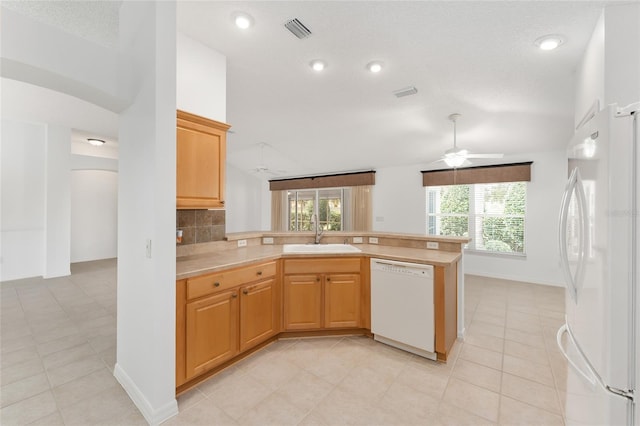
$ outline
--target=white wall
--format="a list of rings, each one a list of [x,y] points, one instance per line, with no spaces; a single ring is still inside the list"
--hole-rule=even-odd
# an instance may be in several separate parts
[[[560,200],[563,192],[566,175],[566,158],[563,152],[551,152],[547,153],[534,153],[504,160],[508,162],[533,161],[532,170],[532,181],[528,184],[527,197],[526,234],[526,258],[510,258],[505,256],[473,254],[465,252],[464,273],[514,280],[553,285],[560,285],[562,278],[558,263],[557,236],[557,222]],[[376,183],[373,193],[373,231],[426,234],[426,193],[422,183],[421,171],[425,167],[420,165],[402,167],[382,168],[376,170]]]
[[[72,170],[71,176],[71,263],[102,259],[117,257],[117,198],[118,176],[117,172],[104,170]]]
[[[422,182],[422,176],[420,172],[425,167],[420,165],[385,168],[376,169],[376,183],[373,189],[373,231],[425,234],[426,230],[426,194]]]
[[[263,199],[262,181],[248,173],[243,171],[238,168],[227,163],[226,168],[226,199],[225,203],[226,217],[226,232],[231,233],[268,229],[262,227],[262,211],[268,209],[263,206],[270,206],[270,199]]]
[[[636,2],[634,4],[618,5],[606,7],[604,12],[605,40],[605,73],[604,77],[605,95],[605,104],[617,103],[620,107],[640,101],[640,3]]]
[[[622,5],[611,5],[606,7],[593,31],[591,38],[576,72],[575,121],[577,125],[596,98],[600,101],[600,109],[614,102],[621,106],[640,101],[640,3]]]
[[[114,89],[115,76],[106,77],[105,70],[113,71],[115,54],[101,54],[102,48],[94,49],[92,45],[54,28],[2,8],[1,24],[2,30],[1,48],[2,62],[2,117],[3,121],[2,156],[3,169],[2,176],[2,259],[0,281],[35,276],[51,277],[69,274],[70,247],[70,129],[77,128],[107,136],[115,136],[117,132],[117,114],[82,99],[92,99],[112,106],[115,95],[104,92]],[[43,138],[37,149],[29,144],[30,135],[18,133],[5,138],[5,131],[12,132],[16,129],[11,123],[20,122],[43,129]],[[20,166],[18,174],[11,177],[6,176],[16,166]],[[22,66],[29,67],[30,73],[15,73]],[[32,182],[38,182],[37,189],[33,188]],[[89,83],[100,87],[91,89]],[[90,72],[95,67],[99,72]],[[33,215],[39,215],[36,222]]]
[[[117,257],[117,196],[118,174],[117,145],[108,144],[98,147],[86,143],[86,142],[71,141],[71,263]]]
[[[265,180],[266,181],[261,182],[261,191],[262,199],[260,219],[260,223],[261,227],[258,229],[265,230],[271,230],[271,192],[269,188],[269,182]]]
[[[177,97],[176,101],[178,109],[221,122],[226,122],[226,57],[218,52],[191,38],[179,32],[177,38],[177,81]]]
[[[14,121],[3,119],[1,125],[1,192],[0,277],[2,281],[42,275],[44,270],[43,251],[44,245],[45,181],[45,160],[46,126],[42,124]]]
[[[4,117],[2,121],[2,204],[1,226],[2,234],[2,258],[0,276],[1,281],[37,276],[47,278],[70,275],[70,129],[65,126],[42,123],[21,122]]]
[[[71,130],[64,126],[48,125],[47,130],[45,181],[45,227],[44,242],[45,248],[43,277],[47,278],[70,275],[70,150]]]
[[[604,106],[605,98],[604,82],[605,66],[605,41],[604,12],[600,17],[598,21],[578,67],[576,71],[576,86],[574,116],[574,129],[578,125],[589,110],[595,101],[599,102],[600,107]]]
[[[134,58],[135,73],[142,76],[133,104],[120,115],[118,209],[117,358],[114,374],[149,423],[158,424],[177,413],[175,394],[175,281],[176,272],[175,225],[176,218],[175,199],[176,153],[175,149],[176,97],[176,2],[160,2],[123,2],[120,11],[120,49],[123,57]]]

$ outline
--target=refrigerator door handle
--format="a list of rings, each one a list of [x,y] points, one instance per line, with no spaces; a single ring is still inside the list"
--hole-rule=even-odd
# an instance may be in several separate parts
[[[594,377],[581,369],[576,364],[567,353],[562,343],[562,337],[565,333],[569,334],[569,335],[573,343],[572,335],[568,333],[568,328],[565,322],[559,329],[557,333],[556,338],[557,345],[559,349],[564,357],[578,374],[584,378],[588,382],[593,386],[597,383]]]
[[[573,334],[569,325],[565,322],[559,329],[556,336],[557,345],[562,354],[576,372],[593,386],[598,385],[607,392],[630,400],[635,401],[634,390],[625,390],[612,387],[606,384],[597,372],[588,359],[575,339]],[[564,348],[561,341],[562,337],[565,332],[569,337],[571,342],[587,369],[587,372],[583,371],[569,356]]]
[[[585,255],[589,246],[588,237],[587,202],[582,185],[578,168],[574,168],[566,185],[561,204],[559,226],[559,244],[561,265],[569,294],[573,301],[577,304],[578,293],[585,267]],[[566,239],[568,217],[571,197],[575,192],[578,203],[580,227],[580,237],[578,259],[578,264],[575,275],[571,273]]]

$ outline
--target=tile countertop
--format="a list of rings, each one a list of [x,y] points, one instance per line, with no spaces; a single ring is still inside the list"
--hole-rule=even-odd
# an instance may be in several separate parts
[[[179,280],[203,274],[265,261],[276,260],[282,258],[323,257],[353,257],[366,256],[414,263],[429,264],[437,266],[446,266],[460,259],[460,253],[435,250],[368,244],[351,244],[362,251],[355,253],[333,253],[319,254],[283,253],[282,245],[259,245],[237,248],[215,250],[205,253],[177,258],[176,269],[176,279]]]

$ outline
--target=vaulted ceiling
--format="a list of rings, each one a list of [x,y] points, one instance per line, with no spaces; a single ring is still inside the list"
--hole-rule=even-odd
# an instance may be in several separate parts
[[[421,163],[427,166],[453,144],[452,124],[447,118],[450,113],[462,113],[458,123],[458,144],[474,152],[516,154],[561,149],[573,131],[574,73],[602,9],[602,2],[506,1],[418,1],[361,1],[217,2],[179,2],[178,7],[178,29],[227,56],[227,121],[233,126],[228,149],[230,162],[248,171],[261,162],[284,175],[313,174]],[[561,34],[565,43],[553,51],[541,51],[533,42],[545,34]],[[288,20],[298,18],[313,34],[299,40],[283,26]],[[243,32],[235,26],[231,17],[240,10],[254,18],[254,26]],[[364,68],[372,59],[384,62],[382,71],[374,75]],[[392,92],[413,85],[419,90],[415,95],[398,98]],[[309,62],[319,58],[327,62],[327,67],[321,74],[310,69]],[[260,143],[266,143],[264,159],[260,160]]]
[[[458,145],[477,153],[505,153],[506,159],[527,153],[562,149],[574,129],[574,73],[603,7],[613,1],[288,1],[178,1],[178,30],[227,56],[227,121],[233,126],[228,145],[228,162],[251,173],[261,163],[282,177],[418,164],[429,168],[453,143],[452,123],[446,119],[451,112],[463,114],[458,121]],[[45,1],[23,2],[3,1],[3,5],[108,47],[116,46],[119,1]],[[545,34],[560,34],[565,42],[555,51],[541,51],[533,42]],[[288,20],[298,18],[313,33],[305,39],[298,39],[283,26]],[[231,16],[240,11],[251,14],[255,25],[243,32],[235,26]],[[382,72],[373,75],[364,68],[373,59],[383,62]],[[319,74],[308,65],[314,59],[323,59],[329,66]],[[410,86],[417,87],[417,94],[398,98],[392,92]],[[272,178],[273,174],[255,174],[260,178]]]

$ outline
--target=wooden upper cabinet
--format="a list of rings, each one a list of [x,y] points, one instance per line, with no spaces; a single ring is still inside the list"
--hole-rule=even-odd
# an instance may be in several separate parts
[[[177,111],[177,118],[176,152],[177,160],[177,197],[176,204],[178,209],[194,209],[219,208],[224,207],[226,146],[226,135],[229,125],[182,111]]]

